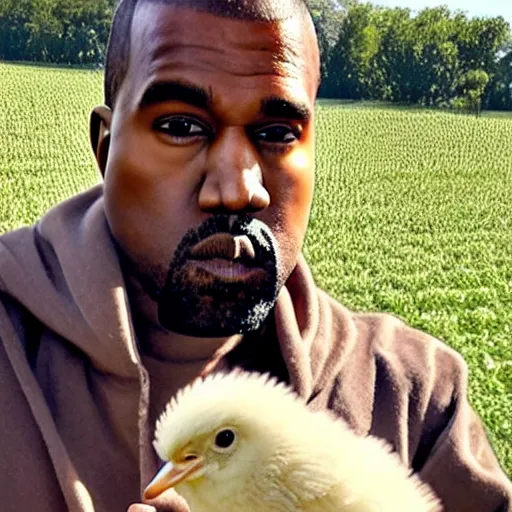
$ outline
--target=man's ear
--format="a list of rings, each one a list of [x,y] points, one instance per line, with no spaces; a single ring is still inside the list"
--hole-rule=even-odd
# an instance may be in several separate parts
[[[90,118],[90,140],[91,146],[96,158],[99,169],[104,178],[106,168],[110,143],[110,131],[112,116],[112,110],[105,106],[97,106],[92,112]]]

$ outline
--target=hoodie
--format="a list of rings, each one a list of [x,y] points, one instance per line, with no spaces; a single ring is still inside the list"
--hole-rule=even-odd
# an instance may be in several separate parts
[[[41,512],[126,512],[129,504],[141,500],[142,490],[158,469],[159,461],[151,445],[155,421],[149,413],[155,391],[165,397],[165,380],[151,379],[150,363],[144,358],[134,330],[126,284],[105,217],[101,185],[54,207],[38,224],[0,236],[0,460],[1,511],[37,510]],[[406,463],[434,488],[448,512],[512,512],[512,486],[494,455],[482,423],[467,401],[467,367],[460,355],[436,339],[410,327],[391,315],[352,313],[317,288],[302,256],[281,292],[264,332],[249,336],[222,357],[222,367],[269,372],[290,383],[312,409],[328,409],[346,421],[360,436],[370,434],[386,439]],[[186,503],[175,495],[175,512],[187,511]]]

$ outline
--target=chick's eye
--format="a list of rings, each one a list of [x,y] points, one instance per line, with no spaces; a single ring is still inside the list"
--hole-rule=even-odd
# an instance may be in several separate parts
[[[226,449],[230,447],[234,442],[236,438],[236,434],[230,429],[226,429],[221,431],[216,435],[215,440],[215,444],[217,448]]]
[[[299,139],[299,134],[296,129],[292,129],[290,126],[284,125],[271,125],[273,126],[268,126],[256,132],[257,139],[261,142],[270,143],[289,144],[294,142]]]
[[[182,140],[199,136],[205,135],[206,133],[205,127],[198,122],[192,119],[184,117],[172,117],[159,120],[155,124],[155,128],[159,131],[175,139]]]

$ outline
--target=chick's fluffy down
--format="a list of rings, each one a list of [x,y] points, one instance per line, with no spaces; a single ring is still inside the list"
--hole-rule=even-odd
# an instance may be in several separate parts
[[[192,512],[272,512],[306,511],[339,512],[434,512],[443,510],[431,490],[405,467],[384,441],[371,437],[359,438],[341,421],[324,412],[311,412],[291,389],[267,376],[238,372],[218,374],[197,381],[180,392],[169,404],[157,424],[154,446],[161,458],[183,468],[187,466],[187,460],[202,461],[201,468],[177,483],[176,489],[188,502]],[[231,446],[216,446],[218,433],[227,429],[235,435]]]

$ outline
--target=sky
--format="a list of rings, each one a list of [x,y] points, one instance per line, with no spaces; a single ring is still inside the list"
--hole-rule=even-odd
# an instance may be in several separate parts
[[[406,7],[418,12],[427,7],[435,7],[441,5],[447,5],[450,10],[461,10],[466,12],[470,17],[477,16],[493,17],[501,15],[507,21],[512,25],[512,0],[416,0],[373,0],[373,4],[389,7]]]

